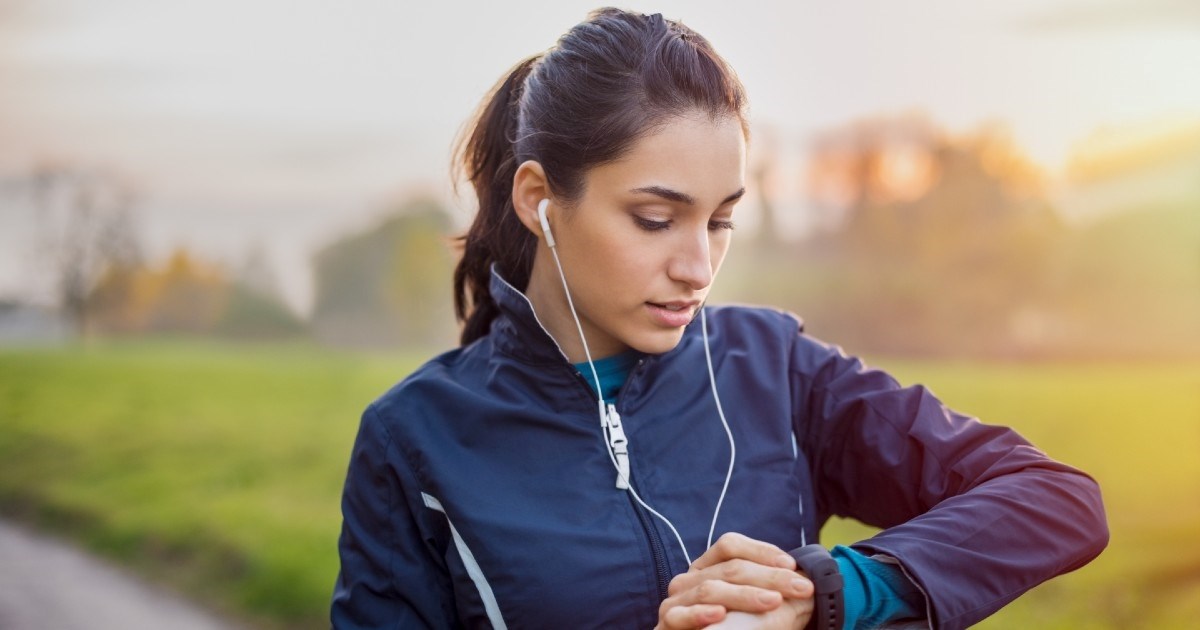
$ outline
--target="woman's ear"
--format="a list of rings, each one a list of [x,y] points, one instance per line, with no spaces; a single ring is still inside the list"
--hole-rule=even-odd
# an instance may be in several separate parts
[[[533,160],[527,160],[518,167],[514,176],[512,193],[513,209],[521,223],[535,235],[544,238],[538,216],[538,204],[544,199],[551,198],[547,181],[541,164]]]

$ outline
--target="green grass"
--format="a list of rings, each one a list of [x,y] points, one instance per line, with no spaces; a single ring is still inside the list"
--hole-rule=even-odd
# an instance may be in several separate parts
[[[301,345],[247,346],[173,341],[92,345],[84,348],[0,351],[0,512],[77,538],[96,551],[133,566],[227,612],[271,627],[327,627],[327,607],[337,569],[336,540],[340,525],[339,496],[359,415],[366,404],[413,368],[422,357],[335,353]],[[991,422],[1011,425],[1053,456],[1091,472],[1102,484],[1112,532],[1110,548],[1089,566],[1034,590],[979,627],[1066,628],[1187,627],[1200,611],[1200,363],[1121,365],[994,365],[881,361],[902,383],[923,382],[951,406]],[[869,528],[840,520],[826,527],[825,543],[850,542],[870,534]]]
[[[340,527],[339,496],[359,416],[366,404],[416,365],[415,359],[344,355],[298,346],[254,347],[175,342],[0,353],[0,510],[76,537],[95,550],[138,567],[228,612],[287,627],[327,627],[327,607],[337,569],[336,540]]]

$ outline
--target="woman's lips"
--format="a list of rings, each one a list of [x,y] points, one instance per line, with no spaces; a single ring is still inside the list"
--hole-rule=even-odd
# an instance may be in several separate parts
[[[646,303],[648,309],[653,320],[664,327],[676,328],[685,326],[692,320],[695,308],[698,302],[691,301],[687,302]]]

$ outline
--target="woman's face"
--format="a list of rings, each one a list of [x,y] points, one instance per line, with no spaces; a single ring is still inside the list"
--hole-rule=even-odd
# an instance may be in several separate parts
[[[602,358],[631,348],[650,353],[663,353],[675,347],[709,291],[730,244],[734,206],[744,191],[745,139],[738,119],[730,116],[713,121],[703,113],[674,119],[656,133],[641,138],[621,160],[593,168],[586,174],[584,194],[576,207],[562,210],[551,203],[550,222],[565,276],[593,358]],[[573,362],[584,360],[554,261],[542,239],[528,291],[540,316]]]

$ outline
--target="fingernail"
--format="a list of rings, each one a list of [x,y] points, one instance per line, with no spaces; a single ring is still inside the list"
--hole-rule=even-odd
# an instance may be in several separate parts
[[[811,583],[807,580],[800,578],[796,578],[791,581],[791,587],[794,592],[799,595],[805,595],[811,592]]]
[[[778,555],[775,561],[776,566],[789,569],[794,568],[794,561],[791,556],[786,554]]]

